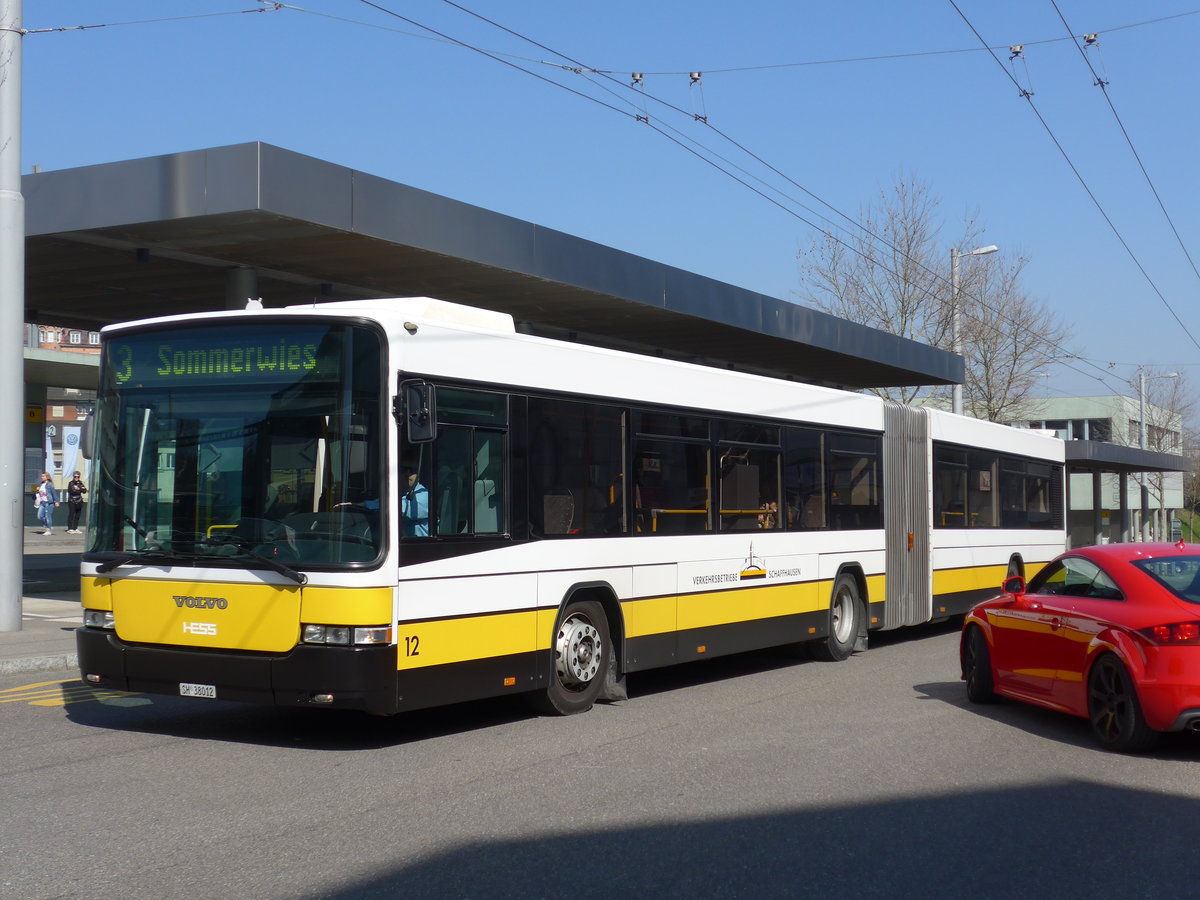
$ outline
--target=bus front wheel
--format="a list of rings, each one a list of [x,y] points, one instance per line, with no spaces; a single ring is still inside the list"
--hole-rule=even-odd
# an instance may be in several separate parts
[[[812,644],[812,652],[816,658],[827,661],[840,661],[849,657],[855,648],[862,620],[863,612],[857,583],[854,577],[847,573],[841,573],[835,580],[828,612],[828,632],[827,637]]]
[[[552,647],[552,667],[547,688],[530,695],[535,708],[544,713],[554,715],[567,715],[582,712],[591,708],[601,692],[609,669],[612,650],[607,619],[601,605],[593,601],[575,601],[564,608],[555,631]]]

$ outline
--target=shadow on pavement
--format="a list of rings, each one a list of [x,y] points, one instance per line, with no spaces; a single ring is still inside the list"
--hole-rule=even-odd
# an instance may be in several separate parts
[[[541,839],[468,843],[322,895],[330,899],[411,896],[518,898],[569,896],[576,898],[625,897],[687,898],[704,897],[1018,897],[1027,898],[1177,896],[1193,893],[1193,881],[1180,863],[1192,853],[1190,836],[1200,805],[1194,800],[1088,782],[1069,781],[814,809],[657,826],[618,826],[602,831],[575,831],[562,825],[566,816],[556,815]]]

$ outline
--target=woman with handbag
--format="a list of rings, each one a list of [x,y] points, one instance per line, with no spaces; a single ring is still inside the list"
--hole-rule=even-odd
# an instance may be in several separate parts
[[[51,536],[53,524],[53,510],[59,506],[59,500],[57,492],[47,472],[42,472],[41,481],[35,493],[35,506],[39,520],[43,525],[45,530],[39,533]]]

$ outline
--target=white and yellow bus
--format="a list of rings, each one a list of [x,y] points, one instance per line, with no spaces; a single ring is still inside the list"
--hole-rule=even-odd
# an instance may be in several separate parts
[[[1015,570],[1031,574],[1064,548],[1063,443],[1042,435],[816,386],[518,334],[510,316],[421,297],[160,318],[105,328],[97,413],[88,431],[91,502],[82,572],[83,625],[77,636],[83,680],[114,689],[285,705],[353,708],[383,714],[508,693],[526,693],[548,712],[571,713],[622,694],[626,673],[769,646],[806,643],[818,657],[837,661],[866,646],[868,632],[958,615]]]

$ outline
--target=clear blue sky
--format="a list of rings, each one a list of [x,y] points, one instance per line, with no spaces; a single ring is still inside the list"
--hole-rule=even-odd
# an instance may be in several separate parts
[[[801,285],[797,251],[812,243],[819,214],[833,215],[721,137],[727,136],[839,210],[854,216],[903,170],[923,179],[941,199],[948,240],[965,212],[978,209],[989,242],[1030,258],[1023,287],[1070,323],[1072,348],[1088,361],[1058,368],[1046,387],[1053,395],[1120,393],[1139,364],[1200,376],[1200,350],[1167,308],[1200,340],[1200,280],[1160,210],[1101,91],[1050,0],[957,0],[958,8],[990,46],[1024,45],[1024,58],[1011,64],[1007,48],[990,55],[950,1],[817,3],[806,0],[655,2],[624,0],[463,0],[464,7],[550,49],[543,49],[438,0],[380,0],[377,5],[505,60],[507,64],[439,38],[357,0],[311,0],[260,13],[255,0],[115,0],[107,3],[25,0],[23,170],[48,170],[259,140],[560,230],[779,298],[796,299]],[[1099,33],[1091,59],[1188,252],[1200,266],[1196,83],[1200,1],[1056,0],[1074,34]],[[782,210],[635,119],[639,112],[681,141],[694,140],[785,193]],[[1016,77],[1136,257],[1131,259],[1007,73]],[[553,50],[613,78],[579,76],[544,61],[564,62]],[[646,73],[644,102],[626,88],[633,72]],[[542,80],[551,80],[607,104],[594,102]],[[42,33],[38,29],[107,26]]]

